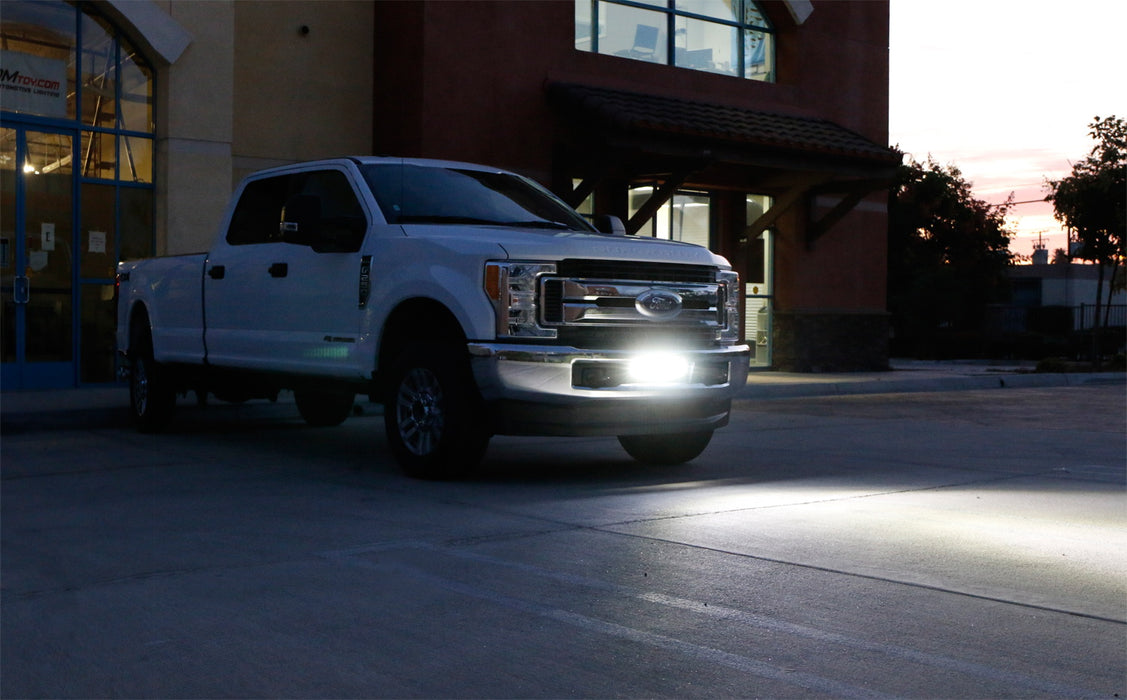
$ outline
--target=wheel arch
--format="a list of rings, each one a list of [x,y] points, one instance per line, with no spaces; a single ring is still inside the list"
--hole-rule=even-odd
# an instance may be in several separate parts
[[[464,329],[453,312],[444,304],[432,298],[424,297],[415,297],[401,301],[387,317],[381,334],[377,357],[377,371],[386,370],[406,345],[412,342],[429,341],[465,345],[467,337]]]
[[[150,342],[152,342],[152,334],[151,317],[147,306],[145,302],[141,300],[136,300],[129,309],[128,318],[128,323],[125,335],[125,340],[127,344],[126,353],[132,352],[132,347],[135,335],[141,327],[150,334]]]

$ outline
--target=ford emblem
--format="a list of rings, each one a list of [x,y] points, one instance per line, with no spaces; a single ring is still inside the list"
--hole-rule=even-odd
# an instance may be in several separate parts
[[[652,320],[666,320],[674,318],[681,312],[683,303],[679,295],[671,291],[666,290],[650,289],[637,296],[635,306],[638,312],[643,316]]]

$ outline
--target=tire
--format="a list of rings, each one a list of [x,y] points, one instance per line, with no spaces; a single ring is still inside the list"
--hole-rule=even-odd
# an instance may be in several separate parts
[[[450,479],[464,476],[480,463],[491,436],[484,424],[481,401],[472,379],[468,359],[459,357],[451,350],[433,346],[416,344],[406,347],[392,367],[388,380],[384,404],[385,429],[391,450],[407,476],[425,479]]]
[[[712,429],[696,432],[665,434],[622,436],[618,437],[620,444],[631,457],[640,462],[652,465],[677,465],[693,460],[701,454],[709,444],[713,434]]]
[[[131,362],[129,386],[131,416],[138,430],[143,433],[151,433],[158,432],[166,427],[172,416],[176,397],[174,388],[167,375],[168,370],[154,361],[151,336],[147,328],[142,330],[134,330],[130,343],[129,355]]]
[[[298,390],[294,394],[295,402],[301,416],[309,426],[318,427],[328,427],[340,425],[352,413],[355,395],[350,393],[339,393]]]

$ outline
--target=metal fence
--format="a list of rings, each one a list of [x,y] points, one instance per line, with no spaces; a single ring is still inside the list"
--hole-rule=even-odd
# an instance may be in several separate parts
[[[1087,331],[1103,326],[1106,314],[1107,327],[1121,329],[1127,326],[1127,305],[1101,305],[1098,310],[1095,304],[1082,304],[1077,306],[1060,306],[1038,307],[999,305],[989,307],[985,321],[985,330],[995,333],[1022,333],[1029,332],[1056,335]]]
[[[1104,327],[1105,313],[1107,320],[1106,326],[1110,328],[1122,328],[1127,327],[1127,305],[1104,305],[1099,308],[1099,318],[1097,318],[1097,307],[1093,304],[1082,304],[1077,307],[1073,307],[1074,330],[1087,330],[1097,327]]]

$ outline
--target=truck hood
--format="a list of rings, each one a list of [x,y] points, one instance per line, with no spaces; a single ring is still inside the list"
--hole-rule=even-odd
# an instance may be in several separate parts
[[[502,247],[509,260],[554,261],[569,258],[672,263],[730,267],[725,259],[703,247],[691,244],[639,236],[613,236],[607,234],[477,225],[436,225],[413,224],[401,226],[406,236],[433,239],[457,239],[463,244],[470,238],[477,239],[483,244],[492,244]]]

